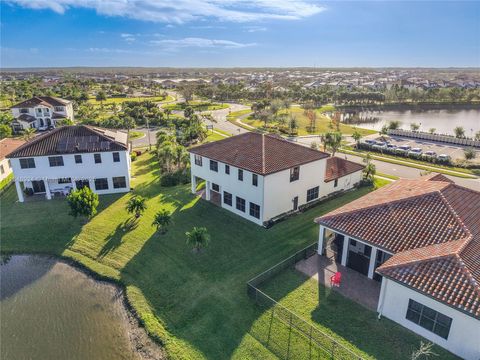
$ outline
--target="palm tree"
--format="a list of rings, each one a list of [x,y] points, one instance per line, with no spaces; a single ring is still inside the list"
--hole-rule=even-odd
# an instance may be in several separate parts
[[[360,141],[362,137],[362,135],[356,128],[354,132],[353,131],[352,137],[356,142],[356,146],[358,149]]]
[[[201,249],[202,247],[206,247],[208,244],[210,240],[210,236],[207,231],[208,230],[204,227],[194,227],[190,232],[186,232],[187,240],[187,244],[193,246],[193,250],[198,253]]]
[[[158,149],[157,154],[158,160],[161,168],[167,172],[171,172],[174,163],[177,158],[177,152],[176,147],[174,142],[169,141],[165,141]]]
[[[162,234],[166,233],[167,229],[167,226],[170,225],[171,221],[171,214],[168,210],[164,209],[163,209],[156,213],[152,226],[156,226],[156,227],[158,231],[159,229]]]
[[[324,137],[325,147],[329,149],[332,153],[332,156],[334,156],[336,152],[340,147],[342,139],[342,134],[339,132],[327,132]]]
[[[465,136],[465,129],[463,128],[464,127],[458,126],[454,128],[455,137],[458,138],[464,138]]]
[[[127,201],[126,209],[128,213],[134,213],[136,218],[138,219],[141,215],[147,208],[146,203],[146,198],[143,197],[138,195],[135,195],[130,198],[128,202]]]
[[[363,162],[365,163],[365,167],[363,171],[363,176],[364,180],[373,183],[374,177],[376,173],[376,167],[371,161],[371,157],[369,153],[368,152],[366,158],[364,158]]]
[[[33,128],[28,128],[23,131],[23,138],[25,141],[29,141],[30,140],[34,137],[35,129]]]
[[[167,121],[171,120],[169,118],[172,112],[172,110],[167,108],[168,109],[164,109],[164,114],[166,115],[167,119]]]

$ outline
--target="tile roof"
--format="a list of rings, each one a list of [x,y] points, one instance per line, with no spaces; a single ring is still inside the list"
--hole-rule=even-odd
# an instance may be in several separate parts
[[[0,140],[0,160],[4,159],[6,156],[8,154],[19,147],[25,143],[25,141],[20,139],[7,138],[3,138],[5,139]]]
[[[122,137],[115,136],[115,132],[83,125],[78,126],[68,126],[60,127],[37,137],[21,146],[6,156],[9,158],[13,158],[62,154],[85,153],[92,152],[115,151],[122,151],[127,150],[126,141],[121,141]]]
[[[34,116],[27,114],[21,114],[17,119],[17,120],[26,121],[24,122],[29,122],[29,123],[37,120],[36,119]]]
[[[196,154],[262,175],[266,175],[318,160],[328,158],[329,154],[300,145],[291,142],[273,134],[263,134],[252,132],[248,132],[243,134],[235,136],[218,141],[194,147],[189,150],[191,153]]]
[[[449,179],[439,175],[433,174],[417,180],[399,180],[329,213],[315,220],[316,222],[379,247],[395,255],[376,269],[378,273],[415,289],[475,317],[480,317],[480,192],[458,186]]]
[[[326,167],[325,182],[329,182],[342,177],[364,169],[364,165],[344,159],[338,157],[332,156],[327,159]]]
[[[52,106],[64,106],[71,102],[70,101],[55,97],[49,96],[36,96],[38,97],[33,97],[29,99],[14,105],[10,108],[29,108],[34,107],[39,105]]]

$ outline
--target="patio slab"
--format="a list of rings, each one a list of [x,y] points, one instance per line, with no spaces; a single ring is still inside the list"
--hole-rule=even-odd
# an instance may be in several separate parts
[[[300,261],[296,265],[297,270],[314,279],[326,287],[331,288],[354,301],[376,312],[380,291],[380,282],[372,280],[356,271],[340,265],[330,258],[316,254],[305,260]],[[342,273],[342,280],[339,287],[330,285],[330,278],[338,271]]]

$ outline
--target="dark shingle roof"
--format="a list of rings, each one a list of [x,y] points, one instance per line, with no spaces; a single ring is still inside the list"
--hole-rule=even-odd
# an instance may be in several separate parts
[[[26,122],[30,122],[28,123],[35,121],[36,121],[36,119],[35,117],[28,114],[21,114],[17,119],[18,120],[24,121]]]
[[[464,188],[453,183],[446,177],[435,175],[431,175],[419,180],[399,180],[316,219],[316,222],[385,249],[394,255],[377,269],[378,273],[415,289],[475,317],[480,317],[480,192]]]
[[[13,158],[51,155],[111,151],[122,151],[127,150],[126,144],[117,141],[113,138],[106,135],[109,132],[105,132],[101,129],[94,128],[83,125],[78,126],[66,126],[55,129],[45,134],[35,137],[32,141],[28,142],[6,156],[9,158]]]
[[[266,175],[325,158],[329,156],[327,153],[322,152],[299,145],[286,140],[277,135],[249,132],[222,140],[198,146],[190,149],[190,152],[196,154],[262,175]]]
[[[47,106],[64,106],[71,102],[70,101],[50,96],[37,96],[14,105],[10,108],[28,108],[37,106],[41,104]]]
[[[364,165],[353,162],[348,160],[333,156],[327,159],[326,167],[325,182],[329,182],[347,175],[354,173],[358,171],[363,171]]]

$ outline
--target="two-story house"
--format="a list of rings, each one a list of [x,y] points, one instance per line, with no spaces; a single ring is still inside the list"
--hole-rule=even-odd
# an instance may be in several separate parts
[[[361,180],[363,165],[330,156],[326,153],[296,144],[276,135],[249,132],[219,141],[198,146],[190,149],[192,192],[195,193],[199,179],[206,181],[205,194],[206,199],[257,224],[262,225],[285,214],[296,211],[303,206],[335,192],[351,188]]]
[[[7,156],[10,160],[19,201],[24,202],[24,194],[45,194],[47,199],[51,199],[52,194],[67,194],[70,190],[87,186],[99,194],[126,192],[130,190],[130,160],[127,142],[127,134],[120,132],[81,125],[60,127],[37,137],[16,149]]]
[[[12,123],[13,130],[16,132],[30,128],[41,130],[45,130],[49,128],[55,128],[56,122],[63,119],[74,120],[73,106],[71,101],[49,96],[38,96],[17,104],[11,107],[12,114],[15,119]]]

